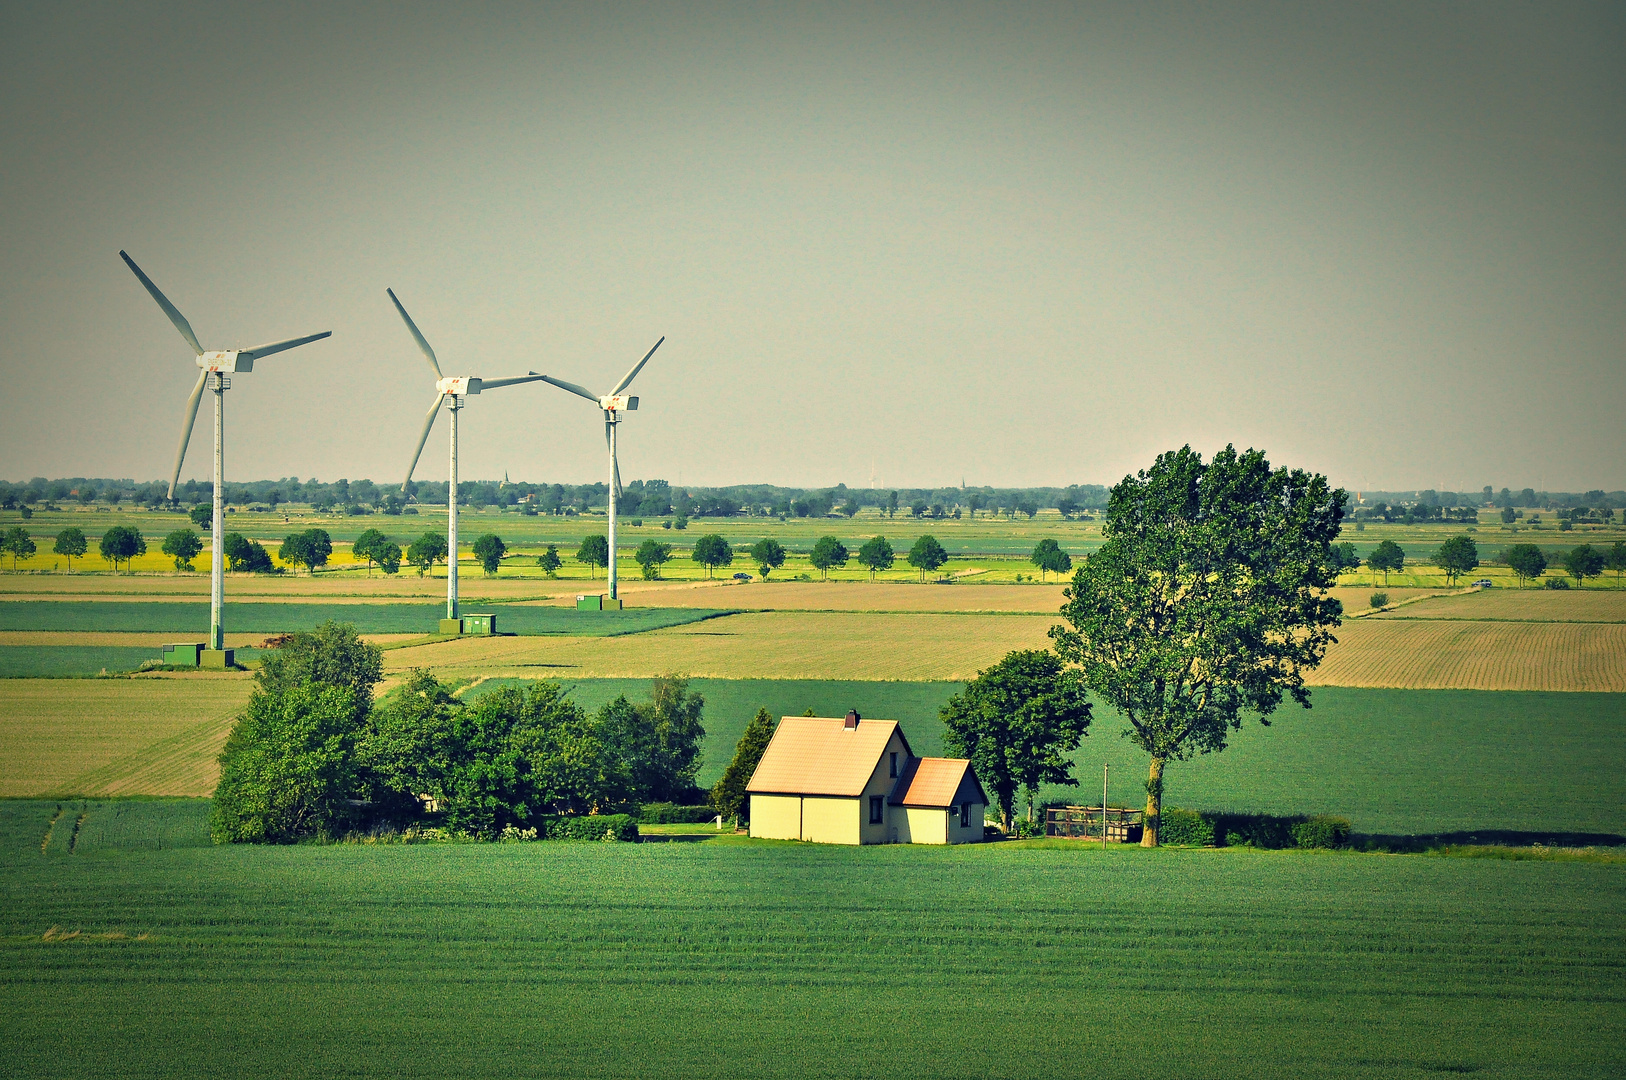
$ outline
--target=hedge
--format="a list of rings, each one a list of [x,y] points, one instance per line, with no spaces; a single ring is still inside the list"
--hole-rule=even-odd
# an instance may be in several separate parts
[[[1190,810],[1166,807],[1160,820],[1159,841],[1165,844],[1187,846],[1249,846],[1264,849],[1283,849],[1342,848],[1349,843],[1352,827],[1348,819],[1326,815],[1294,815],[1290,816]]]
[[[639,823],[650,824],[694,824],[711,822],[717,815],[717,810],[709,805],[679,805],[671,803],[650,803],[641,807],[636,819]]]
[[[562,816],[547,816],[540,819],[540,834],[546,840],[616,841],[635,842],[639,839],[637,824],[630,815],[624,814],[608,815]]]

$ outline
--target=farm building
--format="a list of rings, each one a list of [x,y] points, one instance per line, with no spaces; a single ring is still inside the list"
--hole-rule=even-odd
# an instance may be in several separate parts
[[[967,760],[915,757],[898,723],[887,720],[865,720],[850,712],[846,718],[783,717],[747,787],[750,803],[750,836],[847,844],[976,842],[983,839],[986,795]]]

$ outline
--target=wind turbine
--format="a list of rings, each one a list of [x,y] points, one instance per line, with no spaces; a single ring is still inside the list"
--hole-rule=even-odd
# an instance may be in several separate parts
[[[188,401],[168,495],[170,502],[174,500],[176,486],[202,395],[207,385],[215,394],[211,588],[211,621],[209,649],[216,652],[224,651],[224,633],[222,621],[224,556],[223,547],[223,397],[230,384],[227,373],[252,372],[254,360],[332,336],[328,331],[239,350],[204,350],[188,321],[127,254],[121,250],[119,254],[197,355],[196,363],[202,369]]]
[[[458,575],[457,554],[458,532],[458,414],[464,404],[465,397],[503,386],[537,381],[546,377],[534,374],[497,379],[484,379],[472,376],[444,377],[434,352],[391,289],[387,293],[436,376],[436,397],[425,419],[420,438],[401,489],[406,492],[442,402],[447,401],[450,414],[450,476],[448,492],[448,576],[446,621],[458,620]]]
[[[664,341],[664,335],[607,395],[595,395],[580,385],[532,372],[537,378],[582,397],[596,404],[605,413],[605,436],[612,466],[608,505],[608,578],[609,598],[617,601],[616,542],[617,500],[621,492],[617,458],[616,430],[622,411],[633,411],[638,409],[638,396],[628,396],[621,394]]]

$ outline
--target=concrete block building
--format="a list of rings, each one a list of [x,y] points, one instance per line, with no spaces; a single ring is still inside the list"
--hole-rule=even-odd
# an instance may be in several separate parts
[[[927,843],[944,844],[982,841],[988,799],[968,760],[915,757],[898,723],[888,720],[864,720],[854,711],[843,718],[783,717],[747,787],[750,804],[750,836],[846,844]]]

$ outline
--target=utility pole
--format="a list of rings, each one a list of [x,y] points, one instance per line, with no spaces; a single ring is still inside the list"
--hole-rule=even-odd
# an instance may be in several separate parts
[[[1101,829],[1103,847],[1104,851],[1107,843],[1107,820],[1108,782],[1110,765],[1104,762],[1103,767],[1102,825]]]

